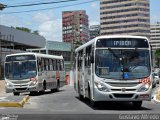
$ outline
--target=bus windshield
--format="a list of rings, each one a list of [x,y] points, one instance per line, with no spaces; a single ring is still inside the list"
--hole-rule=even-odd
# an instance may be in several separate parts
[[[11,61],[13,62],[9,62],[5,63],[5,76],[7,79],[14,80],[19,80],[28,79],[34,77],[36,77],[37,73],[36,66],[36,61]]]
[[[121,80],[126,79],[130,80],[137,79],[147,77],[149,76],[151,71],[150,68],[149,50],[135,49],[96,49],[95,60],[95,71],[97,76],[99,77],[111,79],[118,79],[116,80],[123,79]]]

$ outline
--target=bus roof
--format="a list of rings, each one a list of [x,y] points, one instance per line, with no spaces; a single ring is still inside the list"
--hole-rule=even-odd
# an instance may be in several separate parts
[[[75,50],[75,52],[79,51],[92,44],[94,44],[95,45],[97,40],[99,39],[110,38],[136,38],[145,39],[149,42],[148,38],[143,36],[139,36],[125,35],[103,35],[105,36],[100,36],[96,37],[93,39],[82,45]]]
[[[37,57],[47,58],[58,59],[63,59],[63,58],[62,54],[61,56],[53,55],[44,54],[38,53],[28,52],[24,52],[26,53],[19,53],[6,55],[6,57],[11,56],[25,55],[35,55]]]

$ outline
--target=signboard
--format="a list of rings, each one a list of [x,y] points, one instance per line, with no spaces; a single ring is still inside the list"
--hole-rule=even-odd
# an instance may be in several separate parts
[[[107,39],[101,39],[97,40],[96,47],[116,47],[116,48],[120,47],[118,48],[122,47],[125,48],[123,47],[127,48],[129,47],[130,48],[148,48],[149,46],[148,41],[146,39],[132,38],[109,38]]]

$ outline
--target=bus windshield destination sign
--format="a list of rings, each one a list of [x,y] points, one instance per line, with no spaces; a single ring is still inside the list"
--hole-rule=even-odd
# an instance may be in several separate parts
[[[35,55],[19,55],[15,56],[10,56],[6,57],[6,62],[17,61],[31,60],[35,60],[35,58],[36,60]]]
[[[109,39],[99,39],[97,42],[96,47],[125,47],[128,48],[126,47],[134,48],[138,48],[136,47],[141,48],[148,48],[149,46],[147,40],[143,39],[139,39],[127,38],[111,38]]]

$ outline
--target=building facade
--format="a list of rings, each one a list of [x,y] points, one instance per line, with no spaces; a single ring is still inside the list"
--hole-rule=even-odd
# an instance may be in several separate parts
[[[156,23],[151,25],[150,32],[150,41],[152,48],[153,51],[157,51],[155,50],[160,49],[160,22],[158,22]]]
[[[90,40],[100,35],[100,25],[91,25],[89,29],[90,39]]]
[[[121,34],[136,35],[144,36],[149,37],[150,33],[150,13],[149,0],[100,0],[100,16],[101,32],[100,30],[101,35],[117,35]]]
[[[76,43],[74,44],[78,43],[82,44],[88,41],[89,37],[88,19],[88,14],[87,16],[86,11],[82,10],[78,10],[76,11],[63,11],[62,14],[62,30],[63,42],[65,42]]]

